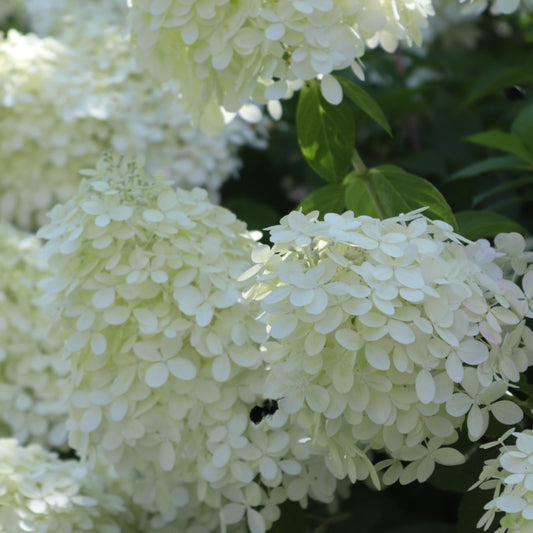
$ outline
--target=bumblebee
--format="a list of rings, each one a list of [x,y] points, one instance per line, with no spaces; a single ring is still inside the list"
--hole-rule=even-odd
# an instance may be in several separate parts
[[[256,425],[260,423],[266,416],[270,416],[274,414],[279,408],[278,399],[264,399],[262,403],[253,407],[250,412],[249,416],[251,421]]]

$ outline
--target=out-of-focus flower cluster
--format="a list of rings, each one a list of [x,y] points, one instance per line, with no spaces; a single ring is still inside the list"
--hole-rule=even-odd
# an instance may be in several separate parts
[[[217,106],[222,105],[226,110],[235,112],[251,97],[259,103],[283,98],[288,90],[288,81],[322,78],[322,92],[328,101],[338,103],[342,95],[341,85],[329,74],[333,71],[351,67],[360,77],[363,73],[358,62],[367,47],[382,46],[387,52],[394,52],[399,41],[421,43],[421,32],[433,10],[430,0],[398,1],[392,3],[387,0],[358,2],[326,0],[265,2],[260,0],[245,1],[213,0],[198,3],[187,0],[133,0],[130,16],[137,58],[161,80],[177,79],[187,109],[197,117],[203,113],[206,122],[215,121]]]
[[[51,36],[62,38],[72,38],[81,32],[87,32],[92,33],[96,36],[103,28],[111,26],[123,27],[125,25],[127,9],[127,0],[93,0],[89,2],[82,0],[22,0],[26,13],[30,20],[32,31],[42,37]]]
[[[169,179],[183,187],[205,186],[215,200],[221,184],[237,172],[240,165],[237,148],[245,143],[264,148],[264,122],[255,127],[239,118],[232,121],[218,136],[208,137],[191,125],[171,84],[158,88],[145,76],[137,73],[129,53],[129,39],[121,35],[121,27],[108,25],[107,12],[114,23],[118,16],[112,5],[105,9],[85,2],[82,10],[71,20],[67,14],[60,19],[65,29],[56,37],[23,35],[13,30],[0,39],[0,159],[3,170],[0,182],[0,217],[25,228],[34,228],[45,223],[44,213],[57,202],[65,201],[77,190],[79,169],[92,165],[105,149],[112,148],[122,153],[143,154],[151,170],[163,170]],[[29,18],[46,30],[46,17],[36,8]],[[47,8],[64,6],[61,2],[45,2]],[[255,119],[261,121],[261,113],[255,108]],[[80,3],[68,3],[72,9]]]
[[[183,532],[193,523],[210,530],[246,519],[253,533],[270,526],[279,516],[278,504],[288,498],[306,504],[308,496],[326,502],[333,500],[336,483],[320,456],[314,456],[305,439],[309,436],[296,426],[283,426],[287,419],[281,412],[256,428],[248,417],[252,405],[262,402],[264,373],[260,344],[267,338],[265,325],[256,319],[256,305],[245,304],[237,277],[249,267],[250,253],[256,242],[232,213],[209,202],[205,190],[175,190],[163,177],[147,178],[140,163],[105,155],[95,170],[83,172],[91,179],[82,182],[79,192],[64,205],[57,205],[50,213],[51,221],[37,235],[48,240],[43,249],[54,275],[42,283],[57,306],[73,369],[73,390],[70,397],[69,442],[81,456],[94,461],[100,450],[116,469],[136,503],[157,514],[154,524],[170,523]]]
[[[481,36],[481,32],[478,25],[479,15],[489,7],[492,15],[510,14],[518,10],[529,11],[533,10],[533,0],[495,0],[491,2],[487,0],[433,0],[435,15],[430,20],[428,26],[423,30],[424,44],[436,39],[448,47],[466,47],[470,49],[474,47]]]
[[[265,396],[284,399],[279,403],[293,423],[312,435],[312,442],[329,450],[327,461],[330,469],[338,478],[364,479],[370,472],[361,450],[384,450],[391,458],[377,467],[384,470],[384,483],[424,481],[432,474],[435,463],[454,464],[461,462],[461,454],[448,446],[457,440],[457,430],[465,423],[470,439],[477,440],[486,432],[490,412],[502,423],[514,424],[523,417],[520,409],[504,397],[509,385],[532,363],[533,335],[523,321],[530,313],[528,302],[521,289],[505,277],[495,261],[500,255],[484,241],[468,244],[444,222],[428,220],[419,212],[384,220],[327,213],[321,222],[317,213],[292,212],[270,229],[273,246],[259,245],[252,255],[256,265],[244,275],[255,279],[249,293],[251,299],[260,303],[270,326],[270,339],[263,355],[270,368],[265,387]]]
[[[51,321],[49,315],[38,306],[37,301],[42,295],[38,282],[51,273],[46,269],[46,262],[38,257],[41,247],[37,238],[20,232],[4,224],[0,224],[0,271],[2,275],[0,281],[0,420],[3,436],[15,437],[19,442],[37,441],[52,447],[60,447],[66,443],[66,431],[64,425],[68,408],[63,397],[68,373],[68,363],[61,358],[60,353],[62,344],[59,339],[49,332]]]
[[[23,17],[25,4],[24,0],[3,0],[0,4],[0,27],[11,18],[18,18]]]
[[[490,4],[490,12],[494,15],[505,15],[510,14],[520,9],[529,10],[533,9],[533,4],[532,0],[491,0],[490,2],[487,0],[459,0],[464,5],[471,5],[473,9],[477,9],[480,12],[486,9]]]
[[[505,533],[510,532],[519,533],[533,531],[533,430],[528,429],[520,432],[507,432],[497,441],[482,446],[486,448],[501,444],[501,451],[497,458],[486,461],[478,481],[472,488],[479,486],[483,489],[494,489],[494,497],[483,507],[486,511],[476,526],[488,530],[494,520],[496,513],[501,512],[505,513],[499,523],[496,533]],[[505,444],[504,441],[512,435],[517,438],[514,445]]]
[[[39,445],[20,446],[14,439],[0,439],[0,524],[1,531],[7,533],[33,532],[44,533],[71,533],[83,531],[90,531],[96,533],[125,533],[137,531],[132,514],[127,510],[122,497],[112,492],[113,484],[104,480],[106,479],[75,460],[60,460],[56,455],[46,451]]]

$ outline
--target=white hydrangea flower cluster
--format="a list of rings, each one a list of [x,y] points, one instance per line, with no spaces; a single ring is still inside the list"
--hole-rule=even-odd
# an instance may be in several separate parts
[[[0,484],[2,488],[0,492],[0,517],[1,531],[7,533],[33,532],[44,533],[73,533],[83,531],[90,531],[94,533],[125,533],[137,531],[132,514],[128,512],[121,496],[109,491],[109,487],[102,476],[88,470],[86,466],[72,460],[61,460],[55,455],[34,444],[23,448],[13,439],[0,439]]]
[[[461,3],[457,0],[436,0],[433,2],[435,14],[428,25],[423,31],[423,39],[424,45],[432,44],[430,43],[438,38],[445,46],[454,47],[465,47],[469,49],[474,48],[481,34],[477,24],[480,14],[486,9],[486,3],[483,5],[484,0],[465,1]]]
[[[204,190],[176,190],[160,176],[152,180],[145,176],[141,163],[105,155],[94,170],[83,171],[91,180],[83,181],[77,195],[50,211],[51,223],[40,229],[38,235],[48,241],[43,248],[54,276],[44,282],[49,298],[59,306],[58,316],[65,331],[73,369],[73,389],[70,397],[69,444],[92,462],[101,451],[129,487],[133,500],[155,514],[152,524],[170,524],[182,532],[201,525],[208,531],[246,519],[252,533],[262,532],[279,517],[278,504],[288,498],[306,504],[308,496],[326,502],[333,500],[336,481],[326,468],[321,456],[304,443],[307,436],[299,427],[284,426],[288,417],[280,412],[255,428],[249,419],[250,409],[262,400],[264,375],[260,344],[267,339],[266,326],[255,318],[254,305],[245,305],[238,276],[250,266],[250,252],[256,242],[230,211],[210,203]]]
[[[338,478],[348,475],[352,481],[366,478],[372,471],[362,459],[362,453],[382,449],[391,459],[380,464],[378,469],[388,468],[383,476],[384,483],[424,481],[432,474],[435,463],[454,464],[462,462],[461,454],[448,446],[457,440],[457,430],[465,423],[470,439],[477,440],[485,433],[491,412],[502,423],[513,424],[523,418],[519,407],[504,397],[510,383],[515,382],[532,361],[533,334],[523,321],[531,313],[526,298],[519,287],[505,278],[494,260],[499,254],[485,242],[468,244],[443,221],[430,221],[418,211],[382,221],[364,216],[326,214],[321,222],[317,213],[292,212],[270,229],[273,246],[259,245],[253,253],[254,266],[243,277],[253,277],[249,298],[260,303],[270,326],[270,341],[264,345],[264,357],[270,368],[265,387],[265,396],[283,398],[280,404],[293,423],[311,435],[312,442],[329,450],[327,465]]]
[[[483,507],[486,511],[477,524],[477,528],[489,529],[497,512],[506,513],[501,519],[495,533],[519,533],[533,531],[533,430],[528,429],[518,432],[508,431],[497,441],[481,446],[485,448],[501,445],[501,451],[497,458],[486,461],[478,481],[471,488],[479,487],[494,490],[494,497]],[[512,435],[516,438],[515,444],[511,445],[503,443]]]
[[[400,41],[421,43],[421,32],[433,10],[430,0],[368,0],[361,2],[326,0],[280,0],[273,2],[262,0],[209,0],[198,2],[187,0],[132,0],[130,13],[131,27],[138,60],[162,80],[177,79],[187,109],[197,118],[201,113],[206,123],[215,122],[219,105],[234,113],[251,97],[259,103],[283,98],[289,89],[288,82],[322,78],[322,92],[329,102],[338,103],[342,97],[341,87],[331,75],[333,71],[352,67],[360,77],[363,73],[358,62],[367,47],[382,46],[387,52],[393,52]]]
[[[240,166],[237,150],[242,144],[265,147],[265,124],[257,107],[256,114],[260,124],[254,126],[237,117],[216,137],[208,137],[190,123],[190,117],[185,114],[172,86],[156,87],[146,77],[137,73],[130,57],[128,38],[121,36],[119,27],[107,25],[103,18],[85,16],[81,16],[76,18],[76,24],[66,24],[67,31],[58,38],[23,35],[12,30],[0,40],[0,160],[4,169],[0,183],[0,217],[24,228],[33,229],[46,222],[45,213],[57,202],[65,201],[78,189],[78,170],[93,164],[103,150],[111,148],[123,153],[144,154],[151,170],[163,170],[172,181],[182,187],[204,186],[215,200],[222,183],[235,174]],[[92,6],[93,12],[99,12],[98,6]]]
[[[32,441],[55,447],[63,447],[66,443],[65,423],[68,409],[63,399],[68,373],[68,365],[60,355],[62,341],[50,331],[51,319],[38,305],[36,300],[43,295],[37,284],[49,273],[45,262],[38,257],[42,246],[37,238],[18,231],[4,224],[0,224],[0,270],[2,274],[0,281],[0,419],[2,436],[15,437],[21,443]]]
[[[61,37],[67,35],[79,34],[80,30],[98,33],[102,27],[117,26],[125,26],[127,11],[127,0],[93,0],[89,2],[82,0],[23,0],[26,13],[29,17],[33,32],[43,37],[48,36]]]

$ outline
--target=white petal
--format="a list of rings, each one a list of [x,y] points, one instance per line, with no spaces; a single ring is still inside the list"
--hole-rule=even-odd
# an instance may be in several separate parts
[[[487,428],[488,424],[488,414],[486,410],[481,410],[477,405],[473,405],[467,417],[467,424],[470,440],[478,440],[485,432]]]
[[[165,384],[167,380],[169,375],[169,371],[167,365],[161,362],[159,362],[150,366],[147,371],[145,376],[145,380],[148,386],[155,388],[160,387]]]
[[[241,461],[233,461],[230,468],[231,472],[236,479],[242,483],[248,484],[252,481],[254,477],[254,473],[250,467],[245,463]]]
[[[502,495],[494,500],[499,509],[507,513],[518,513],[527,505],[525,500],[519,496],[513,495]]]
[[[472,405],[472,399],[467,395],[463,393],[455,393],[446,403],[446,411],[451,415],[456,417],[460,417],[468,412]]]
[[[426,404],[430,403],[434,399],[436,391],[436,387],[435,382],[431,373],[427,370],[423,370],[418,373],[416,378],[416,382],[415,386],[418,397],[422,403]]]
[[[127,321],[131,313],[130,309],[124,306],[114,306],[109,308],[104,311],[103,317],[106,322],[111,325],[120,325]]]
[[[266,527],[264,520],[260,513],[252,508],[247,508],[247,522],[250,533],[265,533]]]
[[[460,343],[459,347],[455,349],[462,361],[470,365],[476,365],[480,364],[488,359],[489,353],[487,345],[474,339],[468,339]]]
[[[98,355],[102,355],[106,351],[107,345],[107,341],[104,335],[100,333],[94,333],[91,338],[91,348],[94,354]]]
[[[325,74],[322,79],[320,87],[322,95],[326,101],[331,104],[336,105],[340,104],[343,98],[343,93],[342,88],[339,82],[330,74]]]
[[[230,525],[235,524],[241,521],[244,516],[244,513],[246,508],[243,504],[235,503],[231,503],[226,505],[222,508],[222,517],[225,524]]]
[[[81,332],[77,332],[73,334],[68,338],[66,342],[66,346],[70,352],[76,352],[82,349],[86,346],[89,341],[90,337],[90,331],[83,331]]]
[[[374,343],[367,343],[365,349],[365,356],[369,364],[374,368],[378,370],[388,370],[390,367],[390,359],[387,351],[382,348]]]
[[[196,368],[192,362],[182,357],[176,357],[171,359],[167,362],[169,370],[175,376],[181,379],[186,380],[190,380],[195,377],[197,372]]]
[[[329,404],[329,395],[327,391],[322,387],[318,385],[311,385],[305,392],[305,398],[310,408],[314,411],[319,413],[324,412],[327,408]]]
[[[352,351],[356,351],[361,348],[364,342],[359,333],[351,329],[340,329],[335,332],[335,338],[340,345],[348,350]]]
[[[167,441],[161,443],[159,450],[159,463],[163,471],[171,471],[174,466],[176,457],[174,447],[171,442]]]
[[[223,355],[216,358],[213,363],[212,368],[212,374],[215,380],[219,382],[224,382],[228,380],[231,374],[231,365],[230,361],[228,357]]]
[[[93,406],[86,410],[81,418],[80,423],[80,428],[82,432],[88,433],[94,431],[100,424],[102,420],[102,411],[100,407],[96,406]]]
[[[523,416],[523,412],[521,408],[513,402],[508,400],[503,400],[497,402],[490,406],[490,410],[497,420],[502,423],[508,425],[512,425],[517,423],[522,420]]]
[[[92,297],[92,303],[96,309],[104,309],[112,305],[115,299],[115,290],[111,287],[106,287],[108,288],[101,289],[94,293]]]
[[[146,221],[151,222],[155,222],[155,223],[163,221],[165,217],[164,215],[161,211],[154,209],[145,209],[143,212],[143,217]]]
[[[402,344],[409,344],[415,341],[415,336],[412,330],[408,325],[403,322],[395,320],[389,320],[388,324],[388,328],[390,336],[396,341]]]
[[[132,207],[128,206],[117,206],[110,211],[110,215],[112,219],[118,221],[122,221],[126,220],[132,216],[133,212]]]
[[[282,339],[287,337],[293,332],[296,327],[298,323],[298,318],[294,315],[284,315],[277,318],[272,325],[271,332],[271,336],[276,339]]]
[[[265,36],[266,36],[268,40],[274,41],[278,41],[282,38],[285,33],[285,25],[278,23],[273,24],[266,28],[265,32]]]

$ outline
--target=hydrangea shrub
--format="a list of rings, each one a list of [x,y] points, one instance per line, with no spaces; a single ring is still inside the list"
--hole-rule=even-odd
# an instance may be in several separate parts
[[[363,216],[326,214],[321,222],[317,213],[292,212],[270,229],[273,246],[259,245],[252,254],[255,265],[243,277],[251,277],[250,300],[260,303],[269,323],[270,337],[263,355],[270,365],[264,392],[267,397],[282,397],[281,408],[291,416],[291,422],[309,432],[314,443],[328,450],[327,465],[338,478],[365,479],[372,471],[366,458],[372,450],[383,450],[391,459],[379,464],[385,484],[427,480],[436,464],[458,464],[463,460],[461,454],[449,446],[458,439],[457,431],[465,425],[471,440],[478,440],[487,429],[490,413],[505,424],[515,424],[523,417],[520,407],[505,398],[506,390],[533,361],[533,335],[524,318],[531,315],[528,300],[517,284],[505,278],[495,261],[500,255],[484,241],[469,243],[442,221],[431,221],[418,212],[383,220]]]
[[[50,330],[52,323],[50,317],[40,306],[38,301],[43,295],[37,284],[50,273],[45,261],[39,257],[41,245],[38,239],[4,224],[0,224],[0,270],[2,274],[0,281],[0,420],[3,437],[15,437],[20,443],[39,442],[50,447],[63,447],[66,443],[65,423],[68,409],[64,395],[68,378],[68,363],[61,356],[61,339]]]
[[[148,177],[140,163],[107,155],[100,160],[95,170],[82,171],[89,179],[82,182],[79,192],[65,204],[56,206],[50,213],[51,223],[40,229],[38,235],[48,241],[43,248],[54,275],[43,282],[64,331],[73,373],[69,425],[71,446],[83,457],[94,463],[101,452],[128,485],[134,501],[155,514],[153,523],[172,524],[185,530],[192,521],[210,530],[246,519],[253,533],[262,531],[279,517],[278,504],[289,498],[305,505],[309,497],[329,502],[333,499],[336,481],[326,468],[320,454],[304,444],[308,436],[299,428],[286,425],[287,417],[280,412],[256,428],[249,419],[250,408],[262,401],[265,372],[260,344],[267,339],[265,323],[257,319],[258,308],[244,301],[239,275],[250,266],[250,253],[256,242],[232,213],[209,202],[205,190],[175,190],[162,176]]]
[[[337,103],[343,95],[340,86],[330,73],[350,67],[362,77],[359,61],[367,47],[381,46],[392,53],[400,41],[421,43],[421,30],[433,9],[430,0],[400,1],[393,4],[387,1],[353,3],[328,0],[300,1],[284,0],[276,2],[229,0],[194,3],[182,0],[132,0],[130,18],[137,58],[162,80],[178,79],[186,107],[196,117],[203,113],[205,122],[216,121],[217,106],[222,105],[226,110],[235,112],[251,97],[260,103],[283,98],[289,90],[289,82],[322,78],[322,90],[326,100]]]
[[[35,443],[24,448],[13,439],[0,439],[0,482],[2,489],[0,493],[0,525],[2,532],[9,533],[31,532],[48,533],[73,533],[83,531],[90,531],[96,533],[132,533],[137,531],[134,515],[128,511],[125,501],[120,495],[113,493],[113,484],[100,474],[89,470],[87,466],[73,460],[62,460]]]
[[[0,182],[0,218],[27,229],[33,229],[46,222],[45,213],[57,202],[64,202],[78,189],[78,170],[92,165],[104,150],[111,148],[124,153],[145,155],[149,169],[164,171],[168,179],[185,188],[201,186],[207,189],[215,201],[222,184],[237,173],[241,163],[236,150],[243,144],[265,147],[265,124],[258,109],[252,110],[259,124],[255,126],[237,117],[218,136],[208,137],[190,123],[190,117],[185,113],[172,84],[156,88],[150,79],[138,73],[130,56],[128,38],[117,25],[110,25],[106,18],[109,7],[101,12],[92,8],[92,18],[85,8],[74,21],[66,19],[64,31],[56,37],[24,35],[12,30],[0,38],[0,158],[4,170]],[[41,21],[38,11],[34,19]]]

